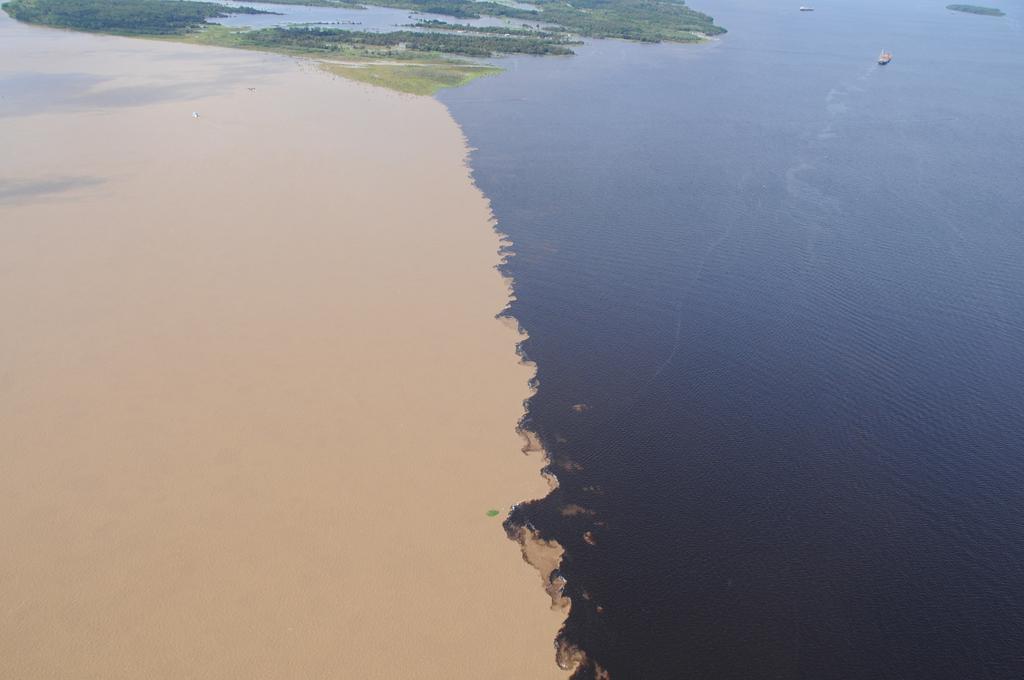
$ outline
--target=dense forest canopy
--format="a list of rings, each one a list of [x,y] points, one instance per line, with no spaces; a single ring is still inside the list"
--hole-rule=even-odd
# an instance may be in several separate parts
[[[400,31],[384,33],[296,27],[264,29],[243,34],[244,43],[252,46],[310,52],[344,50],[347,46],[389,52],[409,50],[420,52],[433,52],[473,57],[488,57],[499,54],[571,55],[570,40],[559,34],[498,35],[487,32],[457,33]]]
[[[230,14],[264,14],[271,13],[248,7],[229,7],[209,2],[196,2],[189,0],[12,0],[2,5],[3,9],[14,18],[26,22],[73,29],[144,35],[169,35],[182,34],[204,25],[208,18],[224,17]]]

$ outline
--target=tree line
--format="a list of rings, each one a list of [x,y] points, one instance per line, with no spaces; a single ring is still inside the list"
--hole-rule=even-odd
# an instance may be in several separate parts
[[[300,27],[262,29],[242,34],[243,43],[256,47],[302,51],[335,51],[350,47],[369,49],[398,50],[452,54],[471,57],[486,57],[503,54],[568,55],[573,53],[568,45],[572,43],[565,37],[554,34],[546,34],[542,37],[530,35],[496,35],[485,33],[464,34],[445,32],[427,32],[399,31],[383,33]]]
[[[209,2],[195,2],[188,0],[12,0],[3,5],[3,9],[15,19],[31,23],[81,30],[144,35],[176,35],[185,33],[206,24],[206,19],[224,17],[232,14],[264,14],[271,13],[248,7],[229,7]]]

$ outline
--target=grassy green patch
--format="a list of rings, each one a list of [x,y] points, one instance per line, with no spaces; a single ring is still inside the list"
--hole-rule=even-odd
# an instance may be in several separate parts
[[[321,62],[322,67],[329,72],[354,80],[384,87],[406,93],[420,95],[431,95],[442,89],[459,87],[477,78],[497,73],[501,70],[495,67],[461,63],[426,63],[414,62],[397,64],[391,63],[340,64],[329,62]]]
[[[236,28],[232,28],[217,24],[210,24],[197,31],[192,32],[182,36],[173,36],[173,41],[195,44],[229,47],[244,47],[242,36],[244,31]]]
[[[990,16],[1004,16],[1005,14],[1001,9],[981,6],[960,4],[952,4],[945,7],[950,10],[967,13]]]

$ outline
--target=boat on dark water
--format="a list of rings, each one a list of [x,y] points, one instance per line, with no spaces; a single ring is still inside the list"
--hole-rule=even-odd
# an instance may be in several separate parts
[[[888,52],[883,51],[880,55],[878,59],[878,65],[886,65],[891,62],[892,58],[892,54]]]

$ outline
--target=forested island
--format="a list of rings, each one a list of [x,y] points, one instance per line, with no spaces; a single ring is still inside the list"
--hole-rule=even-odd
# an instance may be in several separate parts
[[[1001,9],[981,6],[960,4],[951,4],[946,6],[946,8],[953,11],[989,16],[1004,16],[1005,14]]]
[[[407,51],[447,54],[475,57],[489,57],[500,54],[570,55],[574,52],[567,46],[574,42],[562,34],[544,33],[529,33],[496,35],[486,31],[474,31],[469,33],[396,31],[392,32],[372,32],[296,27],[285,27],[252,31],[242,34],[242,42],[251,46],[302,52],[337,52],[349,47],[368,49],[375,56],[395,58]]]
[[[250,4],[273,2],[352,8],[370,4],[467,20],[487,16],[518,22],[519,26],[479,27],[433,20],[414,23],[406,30],[387,32],[352,31],[311,26],[293,26],[256,30],[227,28],[207,20],[235,14],[274,14],[249,6],[236,7],[195,0],[10,0],[1,6],[10,16],[21,21],[56,27],[146,37],[177,39],[195,43],[264,50],[315,57],[334,56],[326,67],[341,75],[417,94],[429,94],[441,87],[452,87],[497,70],[492,66],[461,61],[455,58],[485,58],[504,54],[571,55],[580,37],[616,38],[648,42],[694,42],[724,32],[709,16],[691,9],[681,0],[536,0],[530,5],[513,6],[490,0],[366,0],[357,5],[349,0],[251,0]]]

